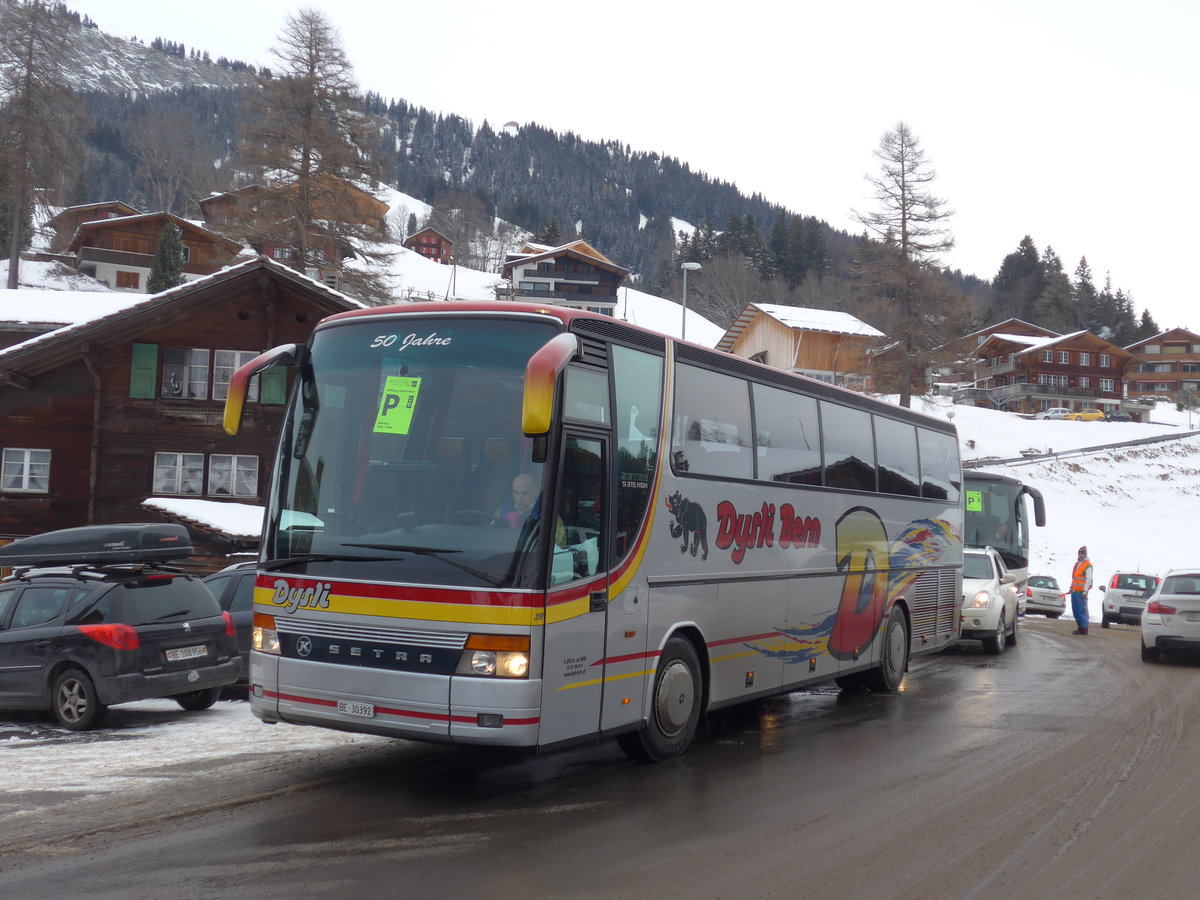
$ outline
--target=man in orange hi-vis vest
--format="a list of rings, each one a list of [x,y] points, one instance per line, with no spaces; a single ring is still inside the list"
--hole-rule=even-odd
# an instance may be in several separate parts
[[[1086,546],[1081,546],[1078,551],[1077,561],[1072,572],[1070,587],[1072,610],[1078,628],[1072,633],[1086,635],[1088,631],[1089,618],[1088,611],[1088,592],[1092,586],[1093,568],[1088,558],[1088,551]]]

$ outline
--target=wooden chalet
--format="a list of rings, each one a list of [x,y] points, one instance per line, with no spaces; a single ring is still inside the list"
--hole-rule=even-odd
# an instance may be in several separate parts
[[[82,274],[88,275],[119,291],[146,292],[158,236],[168,224],[175,224],[182,232],[183,274],[186,281],[201,278],[233,263],[242,249],[241,244],[172,214],[161,212],[87,221],[78,226],[66,250],[74,259],[74,267]]]
[[[1071,334],[1046,336],[994,333],[984,339],[975,352],[985,366],[977,388],[995,408],[1030,414],[1054,407],[1074,409],[1095,408],[1105,411],[1130,407],[1123,402],[1125,377],[1137,362],[1133,354],[1087,331],[1079,331]]]
[[[501,269],[501,276],[510,284],[500,295],[502,299],[549,303],[612,315],[617,303],[617,291],[630,271],[618,266],[583,239],[556,247],[552,247],[531,243],[525,244],[520,251],[508,255]]]
[[[1126,393],[1130,398],[1172,397],[1177,393],[1185,391],[1200,392],[1200,336],[1183,328],[1174,328],[1124,348],[1138,359],[1126,376]]]
[[[829,383],[862,390],[872,390],[868,366],[868,353],[884,335],[878,330],[849,314],[837,311],[750,302],[718,342],[717,349]]]
[[[50,252],[58,254],[65,253],[79,227],[86,222],[132,216],[143,215],[142,211],[120,201],[114,200],[67,207],[48,220],[46,224],[55,232],[49,243]]]
[[[453,259],[453,241],[433,227],[426,227],[409,236],[403,243],[404,247],[438,263],[450,265]]]
[[[234,190],[212,195],[198,202],[205,224],[248,243],[254,232],[265,233],[278,221],[290,218],[289,207],[297,189],[294,184],[263,185],[253,184]],[[329,177],[319,177],[315,182],[313,203],[316,216],[361,226],[375,236],[385,235],[388,206],[369,192],[351,183]]]
[[[288,268],[261,257],[156,295],[131,301],[117,311],[87,319],[0,350],[0,455],[0,541],[85,524],[172,520],[172,516],[144,504],[149,498],[205,500],[218,504],[262,504],[270,476],[270,463],[281,427],[290,371],[280,368],[267,371],[253,384],[241,435],[231,439],[221,427],[225,393],[233,370],[264,350],[282,343],[306,341],[319,318],[362,305]],[[190,562],[209,571],[223,565],[228,555],[258,541],[241,535],[191,527],[197,557]],[[0,319],[6,318],[4,303],[21,304],[20,290],[0,299]]]

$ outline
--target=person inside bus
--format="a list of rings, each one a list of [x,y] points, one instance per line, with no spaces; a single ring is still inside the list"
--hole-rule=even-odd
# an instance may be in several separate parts
[[[529,473],[520,473],[514,479],[512,485],[512,496],[501,503],[493,518],[493,524],[515,528],[520,528],[528,517],[535,512],[535,505],[540,495],[534,478]],[[564,523],[559,516],[556,532],[556,542],[560,547],[566,544]]]
[[[513,528],[519,528],[524,520],[529,514],[538,493],[535,481],[527,472],[516,475],[512,483],[512,496],[501,503],[494,515],[494,521],[498,524],[505,524]]]

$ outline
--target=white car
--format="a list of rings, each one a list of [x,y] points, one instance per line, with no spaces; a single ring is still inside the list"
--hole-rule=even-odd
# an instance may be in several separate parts
[[[1058,582],[1053,576],[1031,575],[1027,579],[1025,593],[1027,610],[1044,614],[1049,618],[1057,618],[1061,617],[1066,607],[1064,594],[1060,589]]]
[[[1161,653],[1180,650],[1200,651],[1200,568],[1170,570],[1162,579],[1154,593],[1149,598],[1141,617],[1142,640],[1142,659],[1146,662],[1157,662]]]
[[[965,549],[963,557],[963,598],[960,617],[962,639],[980,640],[986,653],[1001,654],[1007,645],[1017,645],[1018,602],[1015,587],[1016,576],[1008,573],[998,553],[989,547],[981,549]]]
[[[1050,419],[1065,420],[1072,414],[1072,410],[1065,408],[1049,408],[1035,415],[1035,419]]]
[[[1113,575],[1108,586],[1101,585],[1098,589],[1105,594],[1102,606],[1102,628],[1109,628],[1111,623],[1139,624],[1147,601],[1158,586],[1159,580],[1156,576],[1130,572],[1118,572]]]

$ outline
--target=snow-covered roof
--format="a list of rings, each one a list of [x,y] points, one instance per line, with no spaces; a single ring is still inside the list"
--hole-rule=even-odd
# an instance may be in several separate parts
[[[264,511],[264,506],[227,501],[219,501],[170,497],[151,497],[143,501],[142,505],[232,537],[260,537]]]
[[[840,311],[773,304],[753,303],[752,306],[791,328],[813,331],[872,337],[883,337],[883,333],[852,315]]]

